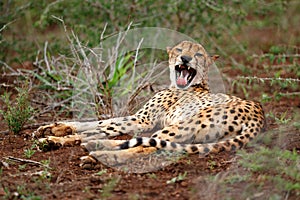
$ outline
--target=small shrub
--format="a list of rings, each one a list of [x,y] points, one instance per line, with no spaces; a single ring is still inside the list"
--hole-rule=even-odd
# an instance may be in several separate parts
[[[7,92],[2,95],[2,98],[6,107],[6,110],[0,110],[0,114],[2,114],[9,128],[9,130],[15,134],[18,134],[28,120],[31,116],[33,112],[33,109],[30,104],[29,97],[28,87],[23,87],[25,88],[16,88],[18,92],[18,94],[13,104],[11,100],[10,101],[11,93],[7,93]]]

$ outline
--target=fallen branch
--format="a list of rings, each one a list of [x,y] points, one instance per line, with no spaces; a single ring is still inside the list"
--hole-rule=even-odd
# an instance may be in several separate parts
[[[277,77],[279,78],[274,77],[260,78],[255,76],[251,77],[247,76],[248,77],[242,76],[238,76],[237,79],[255,80],[262,81],[260,82],[269,81],[281,81],[296,82],[300,82],[300,79],[294,78],[285,78]]]
[[[13,173],[15,174],[8,173],[9,176],[12,177],[28,176],[43,176],[50,177],[51,175],[52,174],[47,171],[43,170],[42,171],[32,172],[33,173],[29,172],[17,173],[18,174]]]

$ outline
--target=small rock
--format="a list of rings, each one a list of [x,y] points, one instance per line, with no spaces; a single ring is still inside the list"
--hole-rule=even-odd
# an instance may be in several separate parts
[[[189,184],[185,181],[183,181],[179,184],[183,187],[189,186],[187,185]]]

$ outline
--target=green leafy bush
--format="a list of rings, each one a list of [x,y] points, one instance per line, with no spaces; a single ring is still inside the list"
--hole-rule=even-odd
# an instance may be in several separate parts
[[[33,109],[30,104],[29,97],[29,93],[26,86],[25,88],[24,88],[16,88],[18,92],[18,94],[14,102],[12,102],[11,98],[10,100],[11,94],[6,92],[2,96],[3,101],[6,106],[6,110],[0,110],[0,112],[3,116],[9,128],[9,130],[16,134],[20,132],[24,125],[32,115],[33,111]]]

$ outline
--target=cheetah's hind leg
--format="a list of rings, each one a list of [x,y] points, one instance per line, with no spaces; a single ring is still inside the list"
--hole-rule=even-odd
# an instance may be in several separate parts
[[[153,159],[151,159],[152,153],[156,151],[157,149],[153,147],[148,147],[138,146],[129,149],[119,150],[99,150],[91,151],[88,156],[81,157],[81,167],[86,169],[93,168],[90,166],[94,166],[98,163],[101,163],[107,166],[115,168],[118,170],[124,170],[127,172],[142,173],[147,171],[151,171],[157,169],[157,167],[153,165]],[[151,164],[147,164],[147,162],[150,163]],[[161,164],[161,162],[158,163]]]
[[[88,136],[87,138],[83,138],[82,141],[81,146],[86,149],[86,151],[92,152],[95,151],[100,151],[107,150],[109,151],[118,150],[120,145],[124,143],[127,140],[118,140],[100,139],[93,139],[91,140]]]
[[[139,145],[135,146],[135,145],[132,146],[128,143],[131,141],[141,141],[138,139],[133,140],[91,140],[81,144],[89,151],[89,155],[81,157],[81,167],[87,169],[93,168],[97,163],[101,163],[107,166],[115,168],[119,170],[126,170],[127,172],[142,173],[152,171],[166,166],[181,158],[184,154],[177,152],[165,151],[161,149],[159,151],[156,147]],[[146,140],[150,140],[150,138],[143,138]],[[123,145],[128,145],[129,148],[127,148]]]

